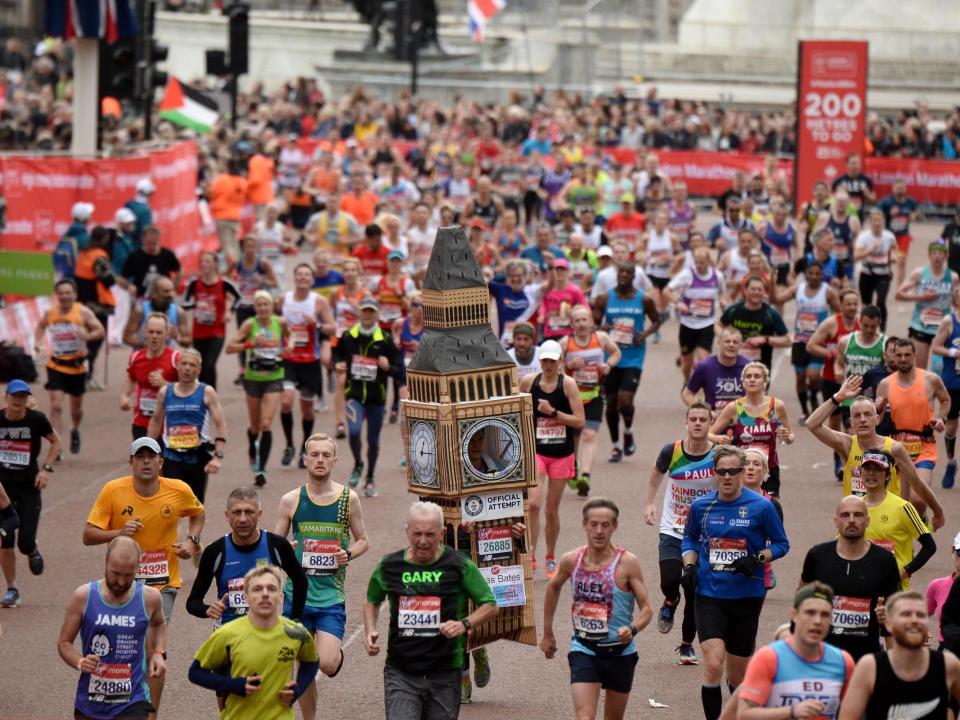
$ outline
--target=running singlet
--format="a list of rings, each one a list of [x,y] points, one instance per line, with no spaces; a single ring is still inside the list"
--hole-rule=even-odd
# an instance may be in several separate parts
[[[529,375],[539,374],[542,370],[539,360],[539,347],[535,346],[532,349],[532,354],[527,363],[524,363],[518,360],[515,348],[511,348],[507,353],[517,366],[518,381]]]
[[[237,266],[235,271],[240,298],[237,304],[237,307],[252,308],[253,304],[253,297],[257,290],[263,288],[267,277],[260,259],[255,260],[252,268],[247,268],[242,257]]]
[[[161,312],[153,309],[152,302],[148,299],[143,301],[141,318],[137,333],[138,342],[142,345],[145,343],[145,332],[146,320],[152,312]],[[180,309],[176,303],[171,302],[168,307],[166,313],[160,313],[166,315],[170,329],[179,327]],[[174,340],[168,335],[165,343],[169,346],[175,345]]]
[[[912,504],[888,491],[883,501],[875,506],[868,506],[869,523],[864,536],[867,540],[894,554],[898,567],[902,568],[914,559],[914,544],[920,536],[930,532]],[[901,579],[901,588],[908,591],[910,584],[910,576]]]
[[[387,275],[383,275],[379,280],[376,294],[380,307],[379,318],[381,327],[385,330],[390,330],[394,322],[404,316],[403,299],[403,290],[410,280],[404,275],[399,276],[396,286],[390,284]]]
[[[574,451],[574,434],[572,428],[564,424],[557,418],[548,417],[538,411],[539,399],[547,400],[553,408],[559,412],[568,414],[572,412],[569,402],[563,387],[564,374],[558,376],[557,387],[549,393],[541,389],[540,385],[542,374],[535,377],[531,388],[531,392],[534,410],[534,422],[536,453],[545,457],[562,458],[571,455]]]
[[[950,312],[953,285],[950,267],[945,267],[942,274],[939,278],[935,278],[930,270],[929,266],[924,266],[921,272],[919,281],[915,289],[916,293],[936,293],[938,297],[930,301],[916,302],[909,326],[913,330],[932,336],[936,334],[940,323],[945,314]]]
[[[319,336],[317,325],[316,305],[317,301],[316,295],[310,291],[303,300],[296,300],[294,291],[289,291],[283,296],[282,316],[286,322],[289,330],[292,342],[292,349],[285,348],[282,353],[283,360],[295,363],[316,363],[320,358]]]
[[[851,439],[851,449],[843,468],[842,492],[844,496],[853,495],[862,497],[867,493],[860,477],[860,466],[864,452],[859,443],[858,435],[852,434]],[[898,469],[895,464],[891,469],[891,477],[887,487],[888,493],[899,496],[901,492],[901,483]],[[886,453],[892,453],[894,442],[892,438],[881,436],[883,441],[882,448]]]
[[[584,404],[599,396],[601,375],[599,366],[605,362],[605,354],[596,332],[592,332],[586,346],[582,346],[577,342],[576,335],[569,335],[567,342],[567,350],[564,362],[569,365],[570,361],[575,358],[581,358],[584,362],[583,366],[570,372],[577,385]]]
[[[831,382],[837,382],[834,361],[839,339],[847,334],[854,333],[860,330],[860,323],[858,317],[851,327],[846,326],[841,312],[835,315],[836,321],[836,331],[825,341],[824,346],[830,353],[830,357],[825,360],[824,365],[821,371],[822,379]]]
[[[198,463],[200,459],[197,451],[211,443],[209,428],[210,416],[207,410],[204,397],[206,387],[205,383],[198,383],[197,387],[190,395],[183,397],[176,394],[174,382],[166,386],[163,401],[164,418],[163,429],[163,456],[167,459],[192,464]]]
[[[801,282],[798,286],[796,294],[797,313],[795,321],[794,338],[795,343],[799,342],[806,343],[812,336],[817,328],[828,316],[830,309],[827,299],[828,285],[822,282],[820,287],[812,297],[807,294],[808,286],[806,282]]]
[[[671,231],[679,238],[682,248],[686,251],[689,247],[689,238],[690,232],[693,227],[696,212],[694,207],[688,201],[684,201],[683,205],[678,208],[674,202],[667,204],[668,221]]]
[[[777,468],[779,464],[777,453],[777,440],[776,431],[780,424],[775,414],[775,398],[771,396],[766,410],[763,415],[755,417],[749,414],[744,405],[743,398],[739,398],[735,402],[736,413],[732,429],[733,433],[732,438],[733,444],[744,449],[751,448],[758,448],[767,455],[769,469]]]
[[[261,530],[259,542],[253,552],[238,552],[229,532],[224,537],[223,569],[218,580],[217,595],[221,598],[227,594],[227,608],[219,621],[224,624],[248,613],[249,609],[244,589],[244,577],[249,570],[271,564],[266,531]]]
[[[369,293],[362,287],[351,296],[347,294],[346,288],[341,288],[335,293],[333,305],[336,325],[336,338],[332,339],[331,344],[335,346],[338,339],[358,322],[359,318],[357,306],[362,299]]]
[[[633,298],[626,299],[620,298],[615,289],[609,292],[603,322],[609,329],[610,338],[621,348],[621,359],[618,364],[618,368],[631,368],[642,369],[644,364],[646,348],[645,342],[638,346],[633,343],[636,334],[643,332],[645,322],[644,291],[637,289]]]
[[[256,316],[252,317],[248,340],[255,342],[256,338],[263,337],[266,342],[260,345],[256,345],[247,352],[247,361],[243,377],[247,380],[266,382],[284,379],[284,370],[280,358],[280,344],[282,336],[282,332],[279,320],[276,316],[271,315],[269,329],[261,326],[259,320]]]
[[[583,558],[587,551],[587,545],[579,549],[571,577],[573,592],[572,614],[573,632],[571,642],[571,652],[579,652],[590,655],[628,655],[636,652],[635,639],[625,645],[618,640],[617,633],[620,627],[630,626],[632,620],[632,612],[635,599],[633,592],[622,589],[616,582],[616,569],[624,553],[624,549],[617,545],[612,561],[604,568],[597,571],[586,570],[583,566]]]
[[[687,312],[682,313],[680,317],[680,324],[693,329],[701,329],[715,325],[719,305],[720,285],[720,276],[716,269],[711,267],[706,278],[699,275],[695,268],[688,270],[691,282],[683,291],[683,302],[687,307]]]
[[[725,279],[729,287],[736,287],[740,282],[750,272],[746,260],[740,252],[738,247],[733,247],[728,253],[729,260],[725,272]]]
[[[123,605],[117,606],[107,602],[101,594],[99,581],[91,581],[88,586],[88,596],[82,617],[80,630],[82,655],[96,654],[100,661],[94,673],[81,673],[77,685],[75,708],[87,717],[115,717],[123,714],[125,709],[137,703],[149,703],[151,699],[146,674],[146,639],[149,623],[144,596],[144,589],[141,583],[133,583],[131,596]]]
[[[661,452],[661,457],[670,452],[669,464],[666,469],[667,485],[663,501],[659,533],[682,539],[683,533],[690,507],[693,501],[716,488],[712,450],[701,456],[690,456],[683,450],[683,440],[678,440],[672,445],[666,445]],[[660,471],[660,457],[656,468]]]
[[[904,681],[899,678],[890,664],[887,653],[883,651],[874,653],[876,664],[876,675],[873,692],[867,702],[865,718],[914,718],[925,720],[946,720],[950,695],[947,687],[944,654],[940,651],[929,650],[929,664],[927,672],[923,678],[915,681]]]
[[[960,357],[956,358],[944,357],[942,366],[941,377],[947,389],[952,390],[960,389]],[[956,313],[951,313],[951,333],[945,344],[948,350],[952,348],[960,350],[960,320]]]
[[[893,435],[893,439],[903,444],[914,463],[919,460],[936,462],[937,450],[932,424],[934,416],[932,408],[927,399],[924,371],[917,369],[915,373],[914,381],[907,389],[900,385],[897,373],[889,378],[888,393],[888,403],[892,422],[896,430]]]
[[[325,505],[318,504],[310,498],[306,486],[301,486],[298,503],[291,518],[292,537],[296,542],[295,553],[308,578],[307,606],[317,608],[345,603],[344,586],[346,567],[338,565],[335,555],[339,550],[348,548],[351,504],[349,487],[344,487],[337,499]],[[284,588],[285,595],[292,601],[293,593],[292,582],[288,579]]]
[[[849,220],[849,216],[845,216],[842,222],[837,222],[831,213],[827,225],[834,237],[834,244],[831,253],[841,266],[845,275],[849,278],[853,278],[853,270],[854,264],[850,261],[853,255],[853,235]]]
[[[47,311],[46,319],[47,323],[46,336],[50,345],[50,355],[46,367],[65,374],[80,375],[86,372],[84,362],[87,352],[86,341],[82,339],[85,332],[80,303],[75,302],[67,313],[61,313],[56,304]]]
[[[863,376],[870,370],[885,365],[883,352],[886,337],[881,333],[872,345],[863,345],[859,340],[860,333],[856,332],[850,335],[844,352],[845,379],[856,375]],[[843,401],[842,406],[848,407],[853,403],[853,398]]]
[[[750,662],[741,689],[741,698],[768,708],[791,707],[807,700],[814,700],[823,704],[823,711],[816,716],[816,720],[834,720],[838,717],[841,695],[854,668],[853,659],[842,650],[826,643],[821,643],[821,657],[814,662],[801,657],[796,653],[788,640],[780,640],[758,650]]]
[[[127,375],[129,379],[135,383],[134,408],[133,425],[146,429],[155,410],[159,389],[152,384],[149,379],[153,372],[159,372],[164,380],[168,383],[175,382],[179,376],[175,365],[179,362],[180,353],[167,346],[160,355],[154,358],[150,357],[146,348],[138,349],[131,354],[128,362]]]
[[[405,368],[409,365],[411,360],[419,344],[425,330],[425,326],[421,328],[418,333],[413,333],[410,328],[410,318],[406,317],[403,321],[400,333],[400,348]]]
[[[669,279],[671,266],[673,261],[673,248],[670,231],[666,229],[661,233],[650,227],[646,250],[647,257],[645,271],[651,277]]]
[[[764,234],[761,239],[761,248],[772,266],[776,268],[790,265],[792,253],[796,238],[794,226],[788,222],[786,229],[782,232],[775,230],[772,222],[766,224]]]

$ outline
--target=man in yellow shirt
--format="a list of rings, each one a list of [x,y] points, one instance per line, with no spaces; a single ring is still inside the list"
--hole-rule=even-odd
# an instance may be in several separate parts
[[[201,553],[200,537],[205,519],[204,508],[188,485],[182,481],[161,477],[162,458],[159,444],[151,438],[143,437],[132,443],[129,452],[132,475],[111,480],[103,486],[89,514],[82,538],[85,546],[107,543],[119,535],[131,537],[143,548],[135,578],[160,591],[165,621],[169,623],[177,593],[181,585],[179,560],[197,556]],[[149,679],[151,696],[155,707],[159,707],[163,684],[162,677]],[[178,523],[183,516],[190,519],[186,540],[178,541]]]
[[[282,579],[279,570],[272,566],[261,566],[250,570],[244,578],[244,588],[249,607],[249,613],[218,628],[199,648],[189,672],[190,681],[226,697],[220,720],[294,720],[293,706],[298,697],[312,684],[319,669],[317,649],[311,633],[299,623],[279,615],[283,605]],[[294,681],[294,660],[299,664]]]

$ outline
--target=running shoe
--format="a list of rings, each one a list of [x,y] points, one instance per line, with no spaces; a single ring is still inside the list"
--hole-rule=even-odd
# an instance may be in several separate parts
[[[81,446],[80,434],[77,429],[72,429],[70,433],[70,452],[73,454],[79,454]]]
[[[590,482],[588,477],[581,476],[577,480],[577,491],[578,497],[588,497],[590,490]]]
[[[329,410],[329,406],[325,398],[320,398],[315,404],[315,409],[317,412],[324,413]]]
[[[555,558],[547,555],[545,562],[545,572],[547,580],[552,580],[555,575],[557,570],[557,566]]]
[[[363,470],[363,463],[361,463],[357,465],[356,464],[350,476],[348,483],[351,488],[355,488],[359,485]]]
[[[44,559],[38,548],[37,548],[28,556],[28,562],[30,570],[33,575],[42,575],[44,568]]]
[[[281,461],[281,466],[288,466],[292,464],[294,457],[294,448],[290,446],[285,447]]]
[[[344,423],[338,423],[336,431],[336,439],[346,439],[346,427]]]
[[[95,378],[93,377],[89,377],[86,382],[86,386],[89,391],[100,392],[105,391],[106,387]]]
[[[375,483],[372,479],[368,479],[364,486],[364,493],[365,497],[378,497],[378,492]]]
[[[956,477],[957,464],[956,459],[947,463],[941,483],[943,489],[950,489],[954,486]]]
[[[478,688],[483,688],[488,684],[491,678],[491,668],[488,654],[486,648],[480,648],[471,655],[474,662],[474,682]]]
[[[14,608],[19,606],[21,601],[19,590],[14,587],[9,587],[3,596],[2,601],[0,601],[1,606],[7,608]]]
[[[396,424],[398,421],[398,411],[391,409],[388,420],[389,424]]]
[[[611,455],[608,461],[611,463],[620,463],[623,457],[623,453],[621,449],[616,447],[612,449]]]
[[[653,334],[652,343],[657,344],[661,342],[661,335],[659,331]]]
[[[238,386],[242,385],[243,381],[243,374],[241,371],[241,373],[237,375],[233,381],[233,384]]]
[[[567,484],[569,488],[574,490],[578,488],[579,479],[576,475],[567,479]]]
[[[257,473],[254,479],[254,483],[255,487],[262,487],[267,484],[267,480],[264,473],[260,472],[261,473]]]
[[[402,467],[406,467],[407,465],[407,460],[406,455],[402,455],[399,463],[401,468]]]
[[[463,673],[461,680],[461,705],[471,703],[472,691],[472,684],[470,678],[469,673]]]
[[[302,451],[299,455],[298,464],[298,468],[301,469],[305,469],[306,467],[304,459],[304,454]]]
[[[699,660],[692,645],[690,644],[682,644],[675,649],[678,656],[678,664],[683,665],[699,665]]]
[[[667,600],[664,600],[657,617],[657,627],[659,632],[663,634],[669,633],[672,629],[674,622],[674,618],[676,610],[676,604],[670,605]]]
[[[531,552],[531,565],[532,571],[536,571],[539,567],[539,565],[535,554]]]
[[[629,456],[633,455],[636,451],[636,447],[633,434],[624,432],[624,455]]]

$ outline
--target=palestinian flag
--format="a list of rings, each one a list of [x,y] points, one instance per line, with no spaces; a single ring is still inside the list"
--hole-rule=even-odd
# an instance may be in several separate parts
[[[219,116],[218,106],[215,100],[204,93],[193,89],[171,76],[168,81],[164,96],[159,108],[159,116],[179,126],[190,128],[200,133],[204,133],[210,130],[216,122]]]

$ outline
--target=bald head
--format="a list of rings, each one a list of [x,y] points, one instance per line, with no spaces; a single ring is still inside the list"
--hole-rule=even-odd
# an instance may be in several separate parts
[[[864,537],[866,529],[869,524],[869,517],[866,503],[858,496],[850,495],[841,499],[835,510],[834,522],[841,539],[850,542],[858,542]]]
[[[108,544],[106,558],[107,562],[114,560],[121,562],[127,562],[132,561],[138,564],[141,553],[141,549],[138,543],[128,536],[120,535],[111,540]]]

